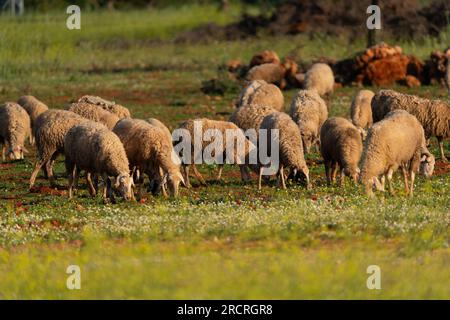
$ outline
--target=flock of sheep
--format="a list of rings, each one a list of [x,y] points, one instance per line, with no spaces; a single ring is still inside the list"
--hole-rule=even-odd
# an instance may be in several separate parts
[[[316,64],[305,74],[305,89],[299,91],[291,102],[289,114],[284,113],[284,96],[278,86],[261,79],[267,76],[261,66],[251,73],[252,78],[248,80],[236,103],[236,109],[228,121],[219,121],[205,118],[186,121],[179,126],[194,136],[210,129],[215,129],[224,132],[229,129],[238,130],[243,136],[246,130],[278,129],[279,167],[276,173],[278,185],[286,189],[286,179],[305,180],[307,188],[311,187],[308,167],[304,157],[313,147],[318,149],[323,157],[327,181],[334,184],[339,169],[341,185],[345,176],[362,183],[368,196],[373,196],[373,189],[384,190],[385,179],[392,193],[391,181],[394,172],[401,168],[403,174],[406,193],[412,196],[415,176],[419,172],[427,177],[432,176],[435,160],[427,147],[429,138],[437,137],[442,160],[446,161],[442,142],[450,136],[450,108],[444,101],[430,100],[389,90],[382,90],[375,94],[368,90],[360,90],[354,98],[349,112],[351,120],[338,117],[328,118],[328,109],[323,97],[333,91],[334,79],[331,69],[326,64]],[[190,187],[189,176],[190,167],[201,184],[207,184],[195,165],[174,160],[174,144],[171,133],[165,125],[156,119],[141,120],[132,118],[128,109],[116,103],[94,96],[83,96],[78,101],[67,106],[65,110],[51,109],[33,96],[23,96],[16,103],[8,102],[0,106],[0,139],[3,161],[8,157],[21,160],[28,151],[24,145],[28,137],[37,150],[37,158],[30,180],[31,189],[41,168],[53,187],[55,183],[53,164],[59,154],[64,154],[69,184],[69,198],[78,186],[79,171],[85,171],[89,193],[95,197],[101,184],[104,201],[114,201],[114,195],[118,195],[127,200],[135,199],[135,193],[142,196],[145,174],[149,177],[151,192],[177,196],[180,184]],[[254,144],[246,138],[244,161],[237,161],[244,181],[250,180],[249,169],[259,174],[258,187],[261,188],[264,164],[248,162],[249,151],[272,139],[269,133],[266,141],[258,141]],[[194,122],[201,122],[203,132],[195,132]],[[218,179],[221,178],[223,165],[219,165]],[[223,154],[227,148],[223,145]]]

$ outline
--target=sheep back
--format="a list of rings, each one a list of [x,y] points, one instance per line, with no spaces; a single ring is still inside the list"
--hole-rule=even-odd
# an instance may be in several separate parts
[[[327,64],[321,63],[317,63],[312,65],[310,69],[306,72],[305,79],[305,89],[310,90],[316,90],[318,94],[322,96],[329,93],[332,93],[334,89],[334,77],[332,69]]]
[[[371,126],[373,122],[372,115],[371,101],[375,94],[369,90],[360,90],[354,98],[351,105],[351,112],[350,116],[354,125],[363,129]]]

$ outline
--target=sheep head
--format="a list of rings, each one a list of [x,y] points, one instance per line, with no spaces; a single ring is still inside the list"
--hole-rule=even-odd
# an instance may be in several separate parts
[[[124,200],[129,201],[133,198],[133,191],[134,183],[132,177],[128,174],[130,173],[124,173],[117,176],[114,186],[115,191],[121,196]]]

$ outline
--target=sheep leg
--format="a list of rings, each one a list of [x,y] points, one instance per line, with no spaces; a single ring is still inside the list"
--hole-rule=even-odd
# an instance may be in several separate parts
[[[197,169],[195,164],[192,164],[192,166],[194,174],[199,181],[202,185],[206,186],[206,183],[204,179],[200,173]]]
[[[96,196],[96,189],[94,188],[92,180],[91,175],[90,173],[86,173],[86,179],[88,187],[89,192],[92,198]]]
[[[445,155],[444,148],[444,142],[442,138],[438,138],[439,145],[441,157],[441,160],[444,162],[448,162],[448,160]]]
[[[29,183],[29,187],[30,189],[32,188],[34,184],[38,174],[41,168],[48,162],[47,158],[42,158],[35,163],[35,167],[31,175]]]
[[[2,148],[2,161],[5,162],[6,160],[6,145],[3,145]]]
[[[183,172],[184,174],[184,178],[186,186],[186,188],[190,188],[191,186],[189,178],[189,165],[182,165]]]
[[[72,199],[73,195],[74,180],[76,175],[77,170],[76,166],[68,165],[67,166],[67,170],[69,173],[68,180],[69,184],[68,187],[69,199]]]
[[[282,189],[286,189],[285,179],[284,174],[284,170],[283,166],[280,166],[278,173],[277,182],[278,188],[280,185],[280,181],[281,183],[281,185]]]
[[[335,183],[336,181],[337,171],[338,169],[337,164],[336,162],[332,162],[332,183]]]
[[[51,157],[46,163],[46,169],[48,178],[52,187],[53,187],[57,186],[55,182],[56,178],[53,173],[53,167],[55,160],[57,156],[57,153],[54,153]]]
[[[222,174],[224,166],[223,164],[219,164],[218,167],[218,172],[216,180],[220,181],[221,179]]]
[[[261,190],[262,188],[262,175],[263,169],[262,165],[259,169],[258,185],[258,190]]]
[[[247,167],[246,165],[240,165],[239,167],[241,175],[241,179],[243,182],[247,182],[251,179],[248,172]]]
[[[412,197],[413,197],[413,190],[415,177],[415,173],[414,171],[410,171],[410,178],[411,180],[410,185],[410,189],[409,196]]]
[[[345,178],[345,174],[343,168],[340,168],[340,186],[342,187],[344,186]]]
[[[408,177],[408,173],[405,167],[402,166],[402,171],[404,179],[405,190],[406,194],[409,194]]]
[[[326,175],[327,185],[331,185],[331,169],[330,171],[331,167],[331,161],[324,161],[325,171]]]

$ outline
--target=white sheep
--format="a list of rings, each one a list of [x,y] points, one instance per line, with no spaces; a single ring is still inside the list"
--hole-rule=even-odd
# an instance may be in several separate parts
[[[360,90],[354,98],[351,105],[351,109],[350,116],[354,125],[359,128],[362,133],[364,133],[364,129],[372,127],[373,121],[372,116],[371,101],[375,94],[372,91],[364,89],[365,90]]]
[[[119,117],[119,119],[127,118],[131,118],[131,114],[129,110],[127,108],[112,101],[109,101],[97,96],[87,95],[81,97],[78,101],[79,102],[83,102],[91,104],[97,105]]]
[[[292,118],[298,125],[303,144],[303,148],[306,153],[309,153],[312,145],[319,145],[320,139],[320,130],[322,125],[328,117],[328,110],[325,102],[315,90],[300,90],[294,98],[293,98],[290,109],[290,114]]]
[[[283,94],[279,88],[273,84],[269,84],[263,80],[254,80],[249,83],[242,91],[236,106],[238,108],[249,105],[260,105],[269,106],[278,111],[284,111],[284,98]]]
[[[144,173],[148,176],[151,181],[156,180],[160,186],[168,185],[169,192],[173,196],[178,196],[179,184],[184,182],[180,169],[180,164],[177,159],[173,157],[174,153],[171,139],[169,140],[166,131],[161,127],[150,124],[144,120],[130,119],[123,119],[118,122],[113,131],[120,139],[124,145],[131,169],[135,168],[139,170],[140,174],[139,182],[142,187]]]
[[[220,132],[222,138],[221,147],[218,151],[223,157],[223,163],[226,160],[240,165],[241,176],[243,181],[249,180],[248,172],[244,168],[245,164],[249,164],[249,154],[255,147],[253,143],[248,140],[238,126],[231,122],[225,121],[219,121],[202,118],[200,119],[187,120],[180,125],[179,129],[187,130],[187,132],[190,136],[191,150],[191,163],[183,163],[183,169],[185,172],[185,180],[188,187],[190,186],[189,177],[189,169],[191,165],[194,173],[194,174],[201,184],[206,185],[206,183],[203,177],[197,169],[194,160],[197,159],[201,159],[204,149],[212,142],[203,140],[204,135],[207,130]],[[221,179],[224,164],[222,163],[218,165],[217,181]],[[197,138],[202,143],[199,150],[196,150],[194,144]],[[239,140],[243,142],[243,150],[240,150],[238,142]],[[233,154],[227,154],[226,150],[232,150]],[[227,130],[229,133],[229,137],[227,140]],[[228,160],[227,156],[233,158]],[[201,154],[193,153],[196,151]],[[211,156],[219,156],[215,154]],[[232,134],[234,136],[230,138]]]
[[[34,124],[38,116],[44,112],[48,110],[48,106],[43,103],[33,96],[29,95],[25,95],[20,97],[17,102],[20,105],[26,110],[30,117],[31,127],[30,143],[34,146],[34,134],[33,136],[34,128]]]
[[[441,159],[446,162],[447,160],[444,151],[444,141],[450,137],[450,108],[448,104],[441,100],[431,100],[418,97],[414,95],[403,94],[392,90],[380,90],[372,100],[372,113],[374,122],[380,121],[392,110],[402,109],[407,111],[416,117],[422,125],[424,130],[426,139],[436,137],[438,141],[440,149]]]
[[[64,138],[68,131],[75,125],[88,121],[88,120],[70,111],[62,110],[50,109],[39,116],[35,121],[34,134],[36,142],[37,154],[37,160],[30,178],[30,189],[32,188],[35,182],[37,175],[42,167],[45,165],[44,170],[45,173],[50,182],[51,186],[55,186],[55,178],[53,174],[53,164],[59,154],[64,153]]]
[[[84,102],[76,102],[78,103],[73,103],[69,105],[66,109],[80,115],[85,118],[90,120],[104,124],[108,129],[112,130],[118,121],[120,120],[118,116],[104,109],[100,106]]]
[[[96,194],[90,177],[93,175],[98,175],[102,177],[104,183],[103,198],[106,202],[108,198],[114,202],[113,189],[119,193],[127,202],[133,198],[132,192],[133,182],[129,172],[129,166],[128,159],[123,144],[117,136],[102,124],[91,121],[87,121],[72,127],[67,133],[64,140],[65,160],[66,169],[69,179],[69,198],[72,198],[73,188],[77,183],[79,172],[86,171],[89,191],[93,197]],[[115,179],[114,185],[111,184],[110,177]]]
[[[8,102],[0,106],[0,145],[2,145],[2,160],[5,161],[7,156],[17,160],[24,158],[24,153],[29,152],[25,147],[25,141],[30,135],[30,118],[27,112],[19,105],[13,102]]]
[[[368,196],[373,196],[372,187],[375,184],[381,191],[384,187],[384,178],[386,178],[388,183],[389,191],[393,192],[391,182],[393,174],[400,167],[403,173],[406,193],[412,196],[414,184],[415,174],[420,170],[426,177],[430,177],[433,172],[435,162],[434,157],[428,150],[426,146],[424,131],[420,123],[414,116],[403,110],[396,110],[391,112],[381,121],[374,124],[369,130],[361,161],[361,169],[360,180],[365,187]],[[383,175],[383,186],[380,186],[378,179],[379,175]]]
[[[321,145],[320,146],[321,153],[324,160],[325,171],[328,185],[335,181],[337,172],[338,164],[339,166],[341,179],[340,182],[343,186],[345,175],[351,177],[356,182],[360,171],[358,165],[361,155],[363,147],[362,140],[360,132],[351,122],[346,119],[338,117],[334,117],[326,120],[322,126],[320,136]]]
[[[310,189],[309,174],[309,170],[305,162],[299,128],[289,115],[281,112],[273,112],[264,118],[260,126],[260,130],[267,130],[267,140],[258,142],[260,146],[262,142],[266,144],[269,155],[271,152],[272,140],[279,145],[279,165],[277,173],[277,184],[286,190],[284,169],[287,168],[291,169],[291,175],[295,177],[298,172],[302,172],[306,178],[307,189]],[[261,189],[261,183],[263,172],[263,166],[260,166],[259,175],[258,188]],[[278,130],[278,134],[272,135],[275,133],[271,130]]]
[[[314,90],[321,96],[328,95],[333,92],[334,88],[334,77],[333,72],[329,65],[322,63],[314,63],[308,70],[305,76],[304,88],[308,90]]]

